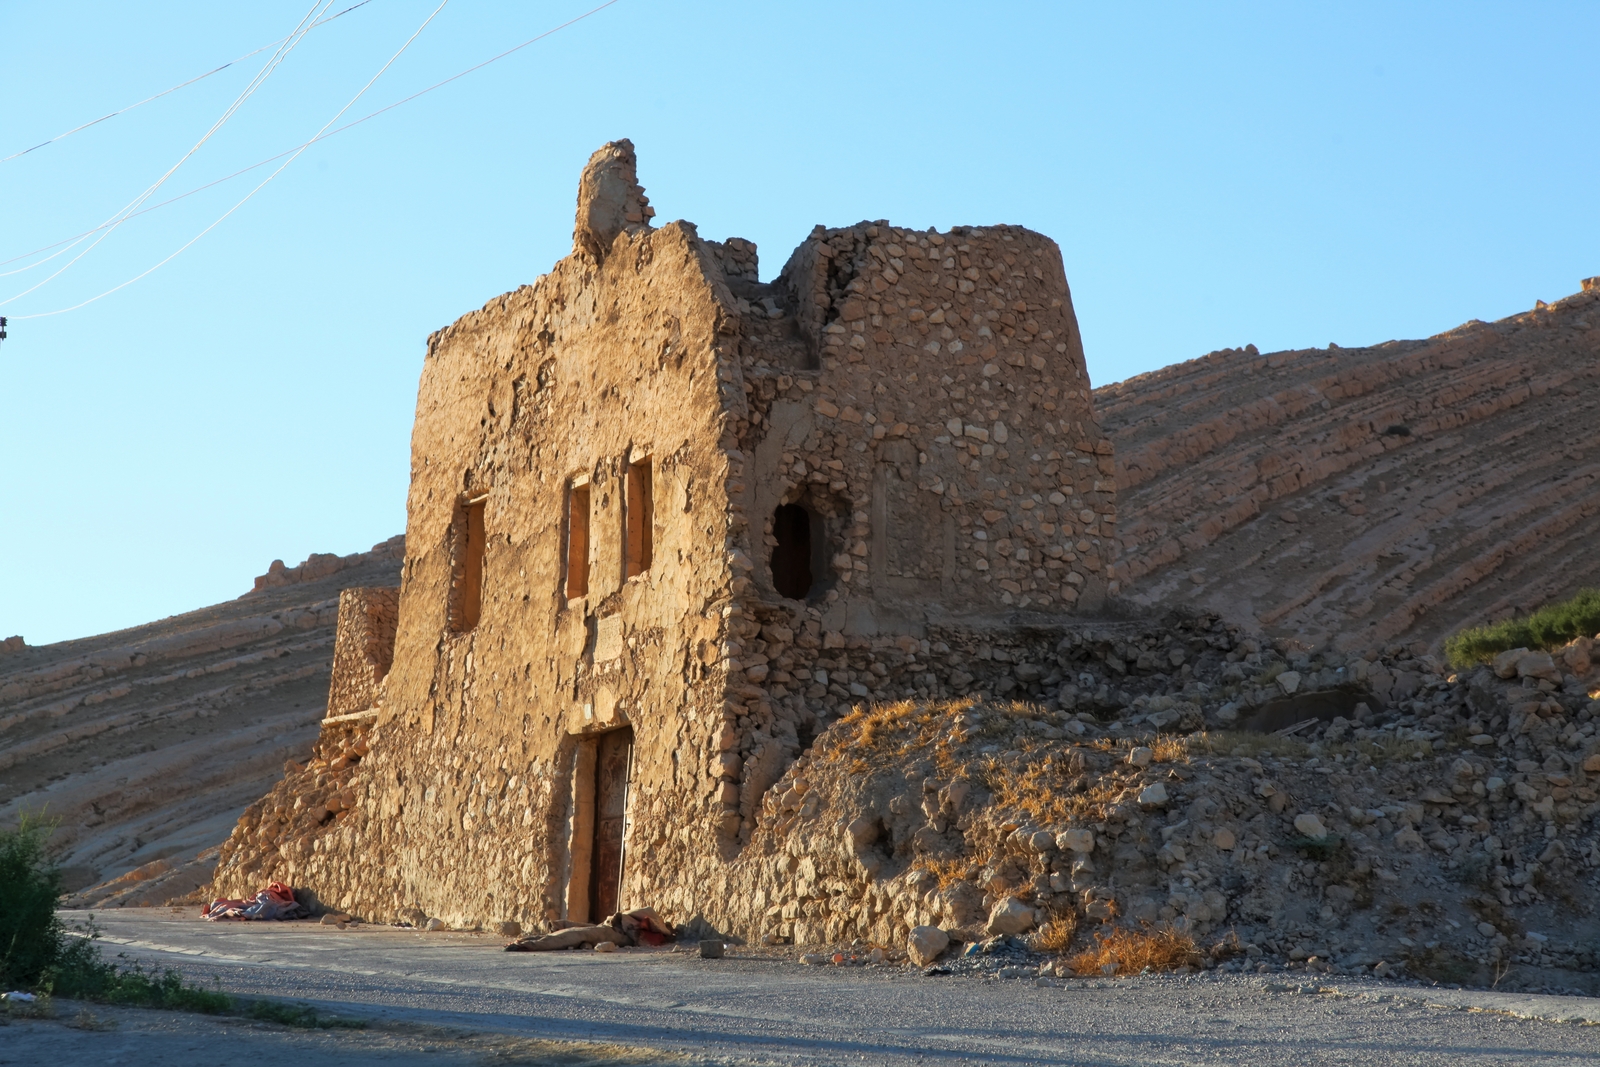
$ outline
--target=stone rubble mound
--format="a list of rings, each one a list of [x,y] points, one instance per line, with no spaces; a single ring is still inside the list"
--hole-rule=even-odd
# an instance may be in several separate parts
[[[767,794],[748,850],[749,892],[768,943],[868,942],[902,948],[922,962],[962,952],[969,966],[1014,966],[1018,943],[1053,953],[1081,950],[1111,926],[1173,925],[1217,950],[1204,966],[1390,974],[1505,986],[1600,990],[1600,924],[1593,907],[1599,879],[1600,685],[1585,639],[1552,654],[1524,651],[1459,675],[1403,651],[1352,662],[1278,650],[1215,620],[1190,620],[1217,645],[1196,657],[1165,628],[1123,642],[1120,670],[1105,671],[1106,658],[1063,640],[1056,666],[1073,682],[1038,704],[995,697],[864,706],[833,725]],[[1139,691],[1139,662],[1170,667],[1176,657],[1183,650],[1191,680],[1160,695]],[[1275,705],[1286,729],[1271,733],[1238,729]]]

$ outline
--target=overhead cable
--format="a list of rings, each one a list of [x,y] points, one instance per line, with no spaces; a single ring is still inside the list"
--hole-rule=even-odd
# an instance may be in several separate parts
[[[82,131],[201,81],[265,51],[283,44],[289,38],[284,38],[267,44],[195,77],[129,105],[68,130],[31,147],[0,158],[0,163],[5,163],[57,142]],[[306,29],[313,29],[326,24],[372,2],[372,0],[361,1],[337,13],[320,19]]]
[[[408,48],[450,1],[443,0],[406,41],[368,81],[313,137],[291,153],[280,166],[213,222],[165,258],[128,280],[74,305],[53,311],[15,317],[19,320],[48,317],[76,310],[95,302],[147,276],[166,264],[197,242],[234,213],[286,168],[353,106]]]
[[[171,198],[143,208],[124,217],[122,221],[146,214],[253,171],[288,156],[295,155],[312,145],[353,128],[491,64],[620,2],[620,0],[607,1],[518,45],[413,94],[330,131],[324,132],[294,148],[279,153]],[[114,223],[108,222],[83,233],[5,260],[0,260],[0,266],[54,249],[63,244],[70,246]],[[36,263],[16,270],[0,273],[0,277],[31,269]],[[15,316],[20,319],[40,316]]]
[[[331,6],[332,0],[314,0],[313,5],[289,37],[284,39],[267,63],[203,136],[181,158],[150,186],[98,229],[105,231],[85,249],[51,274],[27,289],[0,301],[1,307],[40,288],[65,272],[101,243],[124,222],[190,158],[219,131],[222,127],[260,87],[295,48],[317,16]]]

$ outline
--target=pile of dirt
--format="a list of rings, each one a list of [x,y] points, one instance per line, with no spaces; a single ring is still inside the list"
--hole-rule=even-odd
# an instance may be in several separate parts
[[[1600,922],[1594,904],[1599,877],[1600,685],[1585,656],[1529,654],[1458,676],[1427,660],[1362,659],[1367,679],[1405,677],[1406,696],[1383,701],[1363,681],[1307,693],[1300,683],[1347,669],[1268,648],[1248,653],[1254,677],[1084,710],[1067,693],[1047,704],[975,699],[863,707],[833,726],[768,794],[749,848],[771,942],[810,943],[849,938],[902,947],[907,928],[938,927],[959,951],[1006,961],[997,937],[1068,956],[1095,946],[1108,929],[1174,929],[1215,951],[1195,964],[1236,970],[1288,966],[1326,972],[1396,974],[1506,986],[1600,989]],[[1274,703],[1272,689],[1291,732],[1262,733],[1236,728]],[[1229,659],[1259,642],[1214,622]],[[1318,718],[1326,703],[1351,697],[1349,713]]]
[[[405,539],[396,537],[365,552],[287,571],[301,580],[267,584],[243,598],[116,633],[16,650],[0,658],[0,823],[12,821],[23,810],[41,811],[60,823],[51,843],[77,906],[157,904],[198,891],[209,882],[218,851],[244,808],[271,788],[287,758],[306,758],[326,706],[339,591],[351,585],[397,585]]]
[[[1116,450],[1123,583],[1144,604],[1193,605],[1280,635],[1351,650],[1401,643],[1433,647],[1457,628],[1528,611],[1600,581],[1600,561],[1590,537],[1600,506],[1600,395],[1600,279],[1589,279],[1577,295],[1492,323],[1474,321],[1427,340],[1261,354],[1253,348],[1223,351],[1096,389],[1095,409]]]

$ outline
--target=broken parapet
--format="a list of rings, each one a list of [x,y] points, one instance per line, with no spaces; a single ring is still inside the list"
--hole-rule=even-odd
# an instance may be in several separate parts
[[[631,140],[623,139],[605,145],[592,155],[580,178],[574,236],[574,252],[591,256],[597,261],[603,260],[617,237],[623,232],[636,233],[650,228],[649,220],[655,213],[637,179],[636,158]]]

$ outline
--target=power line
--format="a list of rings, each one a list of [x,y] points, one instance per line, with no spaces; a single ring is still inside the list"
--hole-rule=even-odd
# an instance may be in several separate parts
[[[164,259],[126,281],[80,303],[53,311],[16,317],[20,320],[47,317],[79,309],[134,283],[168,263],[228,218],[285,169],[308,147],[324,134],[328,128],[353,106],[407,49],[450,1],[443,0],[440,4],[368,82],[319,130],[317,135],[296,149],[277,169],[213,222]]]
[[[228,122],[246,100],[255,93],[286,59],[309,29],[307,23],[331,6],[332,0],[314,0],[312,6],[288,38],[283,40],[267,63],[203,136],[171,167],[160,178],[99,228],[105,232],[80,253],[54,272],[27,289],[0,301],[1,307],[38,289],[58,277],[97,247],[129,217],[131,212],[140,206]]]
[[[103,122],[123,114],[201,81],[245,60],[284,43],[289,38],[284,38],[265,45],[177,85],[66,131],[31,147],[0,158],[0,163],[6,163]],[[359,0],[361,1],[333,15],[320,19],[307,28],[308,32],[368,4],[373,0]]]
[[[295,155],[312,145],[349,130],[485,67],[614,5],[621,0],[609,0],[526,41],[430,86],[333,130],[321,133],[302,144],[166,200],[126,215],[118,223],[151,212],[248,173],[288,156]],[[108,221],[100,226],[75,236],[5,260],[0,260],[0,266],[64,245],[70,246],[114,223]],[[18,320],[62,313],[58,311],[26,316],[12,316]],[[31,264],[17,271],[5,272],[0,277],[29,269],[38,264]]]

